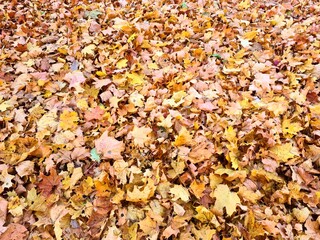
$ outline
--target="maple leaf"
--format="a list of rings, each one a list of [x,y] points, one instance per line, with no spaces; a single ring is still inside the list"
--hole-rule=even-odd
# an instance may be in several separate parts
[[[137,86],[142,85],[144,82],[144,75],[133,72],[134,73],[127,73],[126,75],[129,81],[130,85]]]
[[[117,68],[120,69],[125,68],[127,65],[128,60],[126,59],[122,59],[118,61],[116,65]]]
[[[40,173],[40,177],[42,180],[38,185],[39,188],[42,194],[47,197],[48,196],[52,193],[56,191],[56,190],[60,191],[62,177],[58,175],[57,174],[56,170],[53,168],[50,169],[50,174],[51,175],[47,176],[42,173]]]
[[[115,139],[115,138],[107,136],[109,135],[108,131],[105,131],[101,136],[100,138],[95,141],[95,147],[97,151],[98,154],[102,154],[103,157],[107,159],[122,159],[121,153],[124,151],[125,147],[124,143]]]
[[[28,231],[26,227],[20,224],[15,223],[11,223],[3,234],[0,235],[0,239],[3,240],[26,240],[28,237]]]
[[[209,240],[213,239],[213,237],[216,232],[216,230],[215,229],[211,229],[210,226],[204,226],[199,229],[199,231],[193,224],[192,227],[192,232],[195,236],[195,239],[198,240],[202,239],[203,240]]]
[[[195,207],[197,208],[195,209],[197,213],[194,217],[200,221],[204,223],[206,223],[211,222],[214,217],[214,216],[213,212],[212,212],[203,206],[197,206],[199,207]]]
[[[86,121],[99,120],[101,120],[102,119],[104,114],[105,114],[105,110],[100,107],[101,106],[96,106],[95,108],[85,112],[85,116],[84,116]]]
[[[214,206],[214,210],[218,212],[221,215],[225,207],[227,215],[231,216],[236,210],[237,204],[241,204],[240,199],[237,194],[238,193],[231,192],[228,186],[223,184],[219,184],[216,188],[213,193],[213,197],[217,198],[216,199]]]
[[[148,216],[145,219],[139,222],[140,229],[145,233],[143,234],[150,235],[148,236],[156,235],[158,230],[157,229],[157,223]]]
[[[77,112],[73,111],[64,110],[62,114],[60,116],[60,127],[64,130],[73,129],[77,127],[77,123],[79,120]]]
[[[199,199],[203,196],[203,193],[205,189],[205,183],[201,182],[198,182],[195,180],[191,183],[190,187],[195,196]]]
[[[156,188],[152,179],[148,179],[146,185],[144,186],[139,187],[135,185],[132,191],[127,191],[127,193],[126,200],[130,202],[146,202],[149,198],[153,196]]]
[[[189,145],[193,142],[192,140],[192,136],[189,132],[185,127],[182,127],[180,131],[179,130],[179,134],[176,139],[174,143],[175,146]]]
[[[90,11],[85,11],[85,16],[84,14],[85,18],[97,19],[100,14],[101,16],[102,12],[97,10],[92,10]]]
[[[190,194],[188,190],[184,187],[180,185],[175,184],[170,190],[170,193],[174,195],[174,196],[173,200],[176,201],[179,199],[180,199],[185,202],[188,202],[190,198]]]
[[[97,152],[96,148],[94,148],[90,151],[91,159],[95,161],[100,162],[100,156]]]
[[[291,142],[287,142],[289,143],[275,145],[274,147],[270,148],[270,151],[276,159],[282,162],[286,162],[287,161],[295,156],[299,155],[296,146],[295,148]]]
[[[33,211],[38,211],[43,212],[47,210],[47,207],[45,201],[46,200],[45,196],[39,195],[37,195],[37,192],[35,188],[32,188],[27,194],[27,202],[29,206],[29,209]]]
[[[134,144],[139,146],[142,147],[150,142],[151,138],[150,134],[152,131],[152,129],[148,127],[140,127],[134,126],[134,128],[131,132],[132,135],[134,139]]]
[[[76,88],[80,86],[80,84],[86,81],[86,79],[81,71],[74,71],[70,73],[67,73],[65,76],[65,80],[69,81],[70,84],[69,85],[70,88],[74,87]]]
[[[12,180],[14,177],[15,176],[8,173],[8,169],[3,169],[5,170],[2,170],[0,177],[0,181],[3,182],[2,187],[3,189],[12,187],[13,183],[12,184]]]
[[[300,131],[303,130],[300,123],[298,122],[292,122],[292,121],[288,119],[284,119],[282,123],[282,130],[285,136],[289,138],[291,138],[295,135]]]

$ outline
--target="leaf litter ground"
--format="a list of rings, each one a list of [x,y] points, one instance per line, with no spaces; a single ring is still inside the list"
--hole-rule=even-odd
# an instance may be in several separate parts
[[[316,1],[157,1],[58,1],[15,1],[0,2],[0,170],[0,239],[215,239],[319,239],[320,169],[320,27],[320,8]]]

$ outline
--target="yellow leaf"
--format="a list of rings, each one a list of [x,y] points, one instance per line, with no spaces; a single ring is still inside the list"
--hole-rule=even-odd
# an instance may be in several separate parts
[[[137,36],[137,34],[135,33],[133,34],[128,38],[127,42],[129,43],[133,41]]]
[[[294,216],[295,216],[298,221],[302,223],[306,221],[310,214],[309,208],[305,207],[301,209],[298,208],[294,208],[292,212]]]
[[[320,115],[320,103],[310,106],[309,107],[311,113],[316,115]]]
[[[133,131],[131,131],[131,133],[134,139],[134,144],[140,147],[144,147],[144,146],[149,144],[151,139],[150,133],[151,135],[152,129],[148,127],[146,127],[144,126],[140,128],[136,126],[135,125]]]
[[[216,231],[215,229],[211,229],[210,226],[203,226],[198,230],[193,224],[192,226],[192,233],[194,234],[195,238],[192,237],[191,239],[200,240],[209,240],[213,239],[213,235],[217,232]]]
[[[144,96],[141,94],[135,91],[135,92],[132,93],[129,98],[129,103],[131,103],[136,107],[143,107],[144,105]]]
[[[76,103],[78,108],[80,108],[82,110],[87,110],[89,106],[88,105],[88,101],[84,98],[80,99],[78,99]]]
[[[238,179],[242,182],[246,179],[247,175],[247,172],[244,170],[239,171],[235,171],[231,169],[223,168],[222,168],[215,170],[215,172],[214,173],[221,176],[221,175],[225,174],[228,176],[225,179],[228,181],[232,181],[236,179]]]
[[[294,134],[295,136],[299,131],[303,130],[300,123],[296,122],[290,122],[292,121],[288,119],[284,119],[282,123],[282,130],[286,138],[287,137],[292,138]]]
[[[72,129],[76,128],[77,127],[77,123],[79,119],[78,116],[77,112],[73,111],[64,110],[62,114],[60,116],[60,126],[63,130]]]
[[[57,58],[58,62],[62,63],[66,63],[66,60],[60,57]]]
[[[138,222],[137,224],[136,222],[132,224],[128,229],[129,239],[132,240],[136,240],[138,239],[137,234],[138,226]]]
[[[127,67],[127,64],[128,60],[126,59],[122,59],[118,61],[116,65],[117,70],[118,69],[121,69]]]
[[[112,198],[112,202],[115,204],[119,204],[123,199],[124,201],[124,198],[125,192],[119,188],[117,188],[117,192]]]
[[[240,199],[237,194],[238,193],[231,192],[228,186],[223,184],[219,184],[216,188],[212,196],[216,198],[216,200],[214,206],[214,210],[216,210],[221,216],[225,207],[227,215],[231,216],[236,210],[237,204],[241,204]]]
[[[178,136],[175,141],[174,144],[176,146],[188,145],[188,144],[192,143],[192,136],[189,132],[185,127],[182,127],[180,131]]]
[[[223,73],[228,75],[229,74],[236,74],[241,71],[241,68],[236,68],[232,67],[228,68],[224,66],[222,71]]]
[[[203,196],[203,193],[206,187],[205,188],[205,183],[201,182],[197,182],[195,179],[191,184],[190,187],[195,196],[199,199]]]
[[[173,161],[172,160],[171,165],[173,169],[168,170],[168,172],[167,172],[169,177],[173,179],[174,178],[180,174],[182,174],[184,172],[185,166],[185,162],[183,161]]]
[[[238,7],[241,11],[242,10],[248,9],[251,5],[251,0],[245,0],[241,1],[238,5]]]
[[[82,54],[87,55],[94,55],[94,51],[96,47],[96,46],[95,44],[91,44],[87,46],[81,51]]]
[[[200,206],[196,207],[196,209],[197,214],[194,217],[203,223],[207,223],[211,222],[211,221],[214,216],[214,214],[209,210],[203,206]]]
[[[43,195],[37,195],[37,192],[35,188],[32,188],[32,189],[28,191],[27,196],[27,202],[29,206],[29,210],[36,211],[38,211],[43,212],[47,210],[46,201],[45,203],[46,199]]]
[[[276,159],[277,160],[281,162],[286,162],[291,158],[298,155],[297,150],[295,147],[293,147],[292,143],[287,143],[285,144],[280,144],[273,146],[275,147],[270,148],[270,152],[273,154]]]
[[[128,162],[127,162],[123,160],[116,160],[113,165],[116,175],[117,179],[120,180],[120,184],[126,184],[127,182],[127,174]]]
[[[255,192],[250,189],[248,189],[244,186],[240,186],[239,189],[238,194],[241,198],[246,200],[254,204],[256,204],[258,200],[262,198],[263,196],[259,191]]]
[[[147,202],[147,200],[153,196],[156,188],[154,182],[150,177],[147,182],[146,186],[139,186],[139,187],[135,185],[132,191],[127,191],[126,201],[133,202]]]
[[[54,224],[54,230],[55,236],[57,240],[61,240],[62,238],[62,231],[63,233],[61,226],[60,227],[60,222],[58,221],[57,220]]]
[[[251,175],[250,175],[252,179],[257,180],[264,182],[266,182],[275,181],[279,183],[283,183],[285,181],[280,177],[275,174],[277,173],[268,172],[262,169],[254,169],[251,171]]]
[[[246,53],[246,49],[244,48],[242,49],[235,54],[234,57],[236,59],[242,59],[243,57]]]
[[[147,65],[149,69],[159,69],[159,66],[155,63],[148,63],[148,65]]]
[[[244,34],[244,38],[248,40],[251,40],[255,38],[257,34],[257,31],[250,31],[252,32],[248,32]]]
[[[129,83],[134,86],[141,85],[144,83],[144,75],[139,75],[138,73],[132,72],[134,73],[130,73],[126,74],[127,78],[129,79]]]
[[[96,75],[100,77],[105,77],[107,75],[106,72],[100,71],[96,71]]]
[[[225,134],[226,139],[231,143],[235,143],[237,142],[236,133],[233,127],[234,126],[229,126],[225,131],[224,136]]]
[[[83,176],[82,168],[80,167],[76,168],[74,168],[72,175],[70,179],[70,186],[71,188],[76,185],[76,184]]]
[[[121,30],[127,33],[131,32],[132,28],[131,24],[127,21],[119,18],[118,17],[113,19],[114,21],[114,25],[112,27],[117,30]]]
[[[154,221],[148,216],[145,216],[147,217],[143,220],[139,222],[140,229],[146,234],[149,235],[154,235],[157,231],[157,223]]]
[[[180,185],[173,185],[175,186],[170,189],[170,193],[174,195],[174,196],[173,200],[176,201],[179,199],[180,199],[185,202],[188,202],[190,197],[190,193],[189,193],[188,189]]]
[[[61,47],[57,49],[58,52],[64,55],[67,55],[68,53],[67,47]]]

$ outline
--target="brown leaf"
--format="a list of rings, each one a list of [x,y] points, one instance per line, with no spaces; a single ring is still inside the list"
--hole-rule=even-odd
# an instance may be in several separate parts
[[[28,231],[23,225],[15,223],[13,223],[9,225],[7,229],[4,233],[0,235],[0,240],[24,240],[28,238]]]
[[[40,173],[40,177],[42,180],[38,185],[39,188],[43,195],[48,196],[56,190],[58,190],[59,192],[61,185],[61,181],[62,177],[58,175],[57,174],[56,169],[52,168],[50,170],[50,174],[51,175],[47,176],[42,173]]]

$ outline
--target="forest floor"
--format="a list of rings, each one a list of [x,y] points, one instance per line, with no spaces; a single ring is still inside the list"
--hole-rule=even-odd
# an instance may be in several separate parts
[[[109,240],[170,239],[196,240],[225,239],[320,239],[320,24],[320,5],[315,1],[222,1],[146,1],[93,1],[69,0],[9,1],[3,0],[0,5],[0,240],[25,239],[105,239]]]

